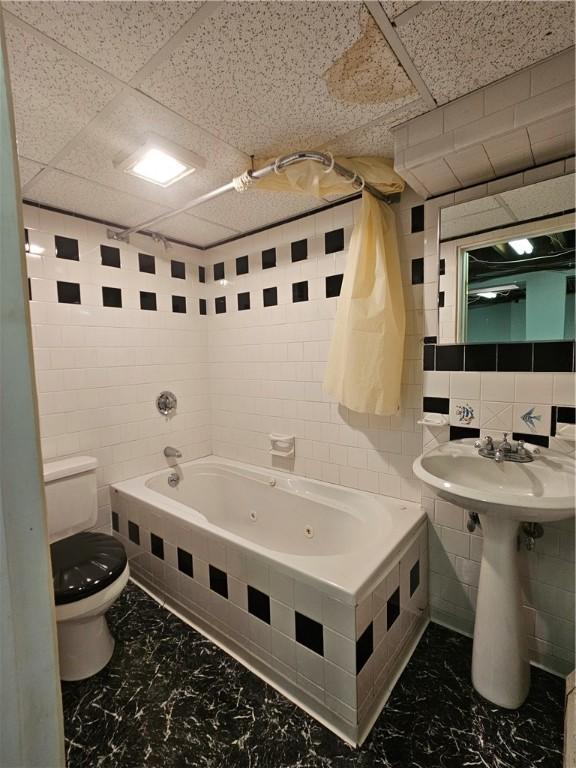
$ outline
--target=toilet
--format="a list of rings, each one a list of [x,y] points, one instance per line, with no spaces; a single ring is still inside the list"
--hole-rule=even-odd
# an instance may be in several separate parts
[[[124,589],[129,577],[129,568],[125,549],[119,541],[110,535],[88,531],[97,522],[97,489],[96,476],[97,460],[92,457],[82,456],[46,463],[43,467],[55,602],[61,679],[67,681],[82,680],[95,674],[108,664],[113,652],[115,642],[108,628],[105,614]]]

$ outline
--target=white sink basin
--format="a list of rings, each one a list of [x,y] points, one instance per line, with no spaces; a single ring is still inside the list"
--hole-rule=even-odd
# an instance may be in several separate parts
[[[528,693],[530,681],[529,657],[521,596],[522,592],[517,560],[520,522],[544,522],[568,518],[574,515],[575,460],[570,457],[542,448],[530,463],[501,462],[480,456],[471,439],[442,444],[421,455],[413,464],[414,473],[440,497],[479,515],[483,538],[483,544],[475,622],[472,667],[472,681],[477,691],[488,700],[500,706],[511,709],[521,706]]]
[[[449,442],[436,447],[420,456],[414,463],[413,468],[416,476],[443,498],[468,510],[486,514],[503,516],[520,521],[544,522],[568,518],[574,514],[574,496],[576,479],[574,459],[542,447],[532,463],[520,463],[506,461],[499,463],[479,455],[471,439]]]

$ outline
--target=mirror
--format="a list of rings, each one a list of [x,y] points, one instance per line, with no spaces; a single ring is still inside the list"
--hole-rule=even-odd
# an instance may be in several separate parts
[[[439,322],[438,343],[474,343],[549,340],[570,340],[575,338],[575,247],[574,174],[572,174],[441,209],[440,217]]]

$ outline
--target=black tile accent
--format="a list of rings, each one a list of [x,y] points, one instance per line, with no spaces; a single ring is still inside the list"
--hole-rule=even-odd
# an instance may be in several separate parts
[[[265,307],[270,306],[274,306],[278,304],[277,291],[277,287],[271,287],[269,288],[263,289],[263,304]]]
[[[250,292],[244,292],[237,295],[237,305],[239,311],[248,310],[250,309]]]
[[[296,641],[318,654],[324,656],[323,633],[323,625],[320,623],[296,611],[295,612],[295,635]]]
[[[29,232],[27,228],[25,228],[24,231],[25,251],[27,254],[29,251],[30,245],[29,236]]]
[[[253,587],[248,585],[247,589],[248,597],[248,612],[270,625],[270,599],[268,595]]]
[[[547,436],[538,435],[527,433],[521,433],[513,432],[512,437],[515,441],[522,440],[528,443],[549,448],[549,437]]]
[[[420,583],[420,563],[418,559],[410,570],[409,578],[410,588],[410,598],[414,594],[418,587]]]
[[[249,273],[249,259],[247,255],[243,256],[237,257],[235,262],[236,266],[236,275],[241,275]]]
[[[55,241],[56,257],[59,258],[78,261],[79,259],[79,253],[78,240],[71,238],[55,235]]]
[[[206,299],[200,298],[199,301],[199,314],[202,315],[206,315],[207,313],[207,304]]]
[[[177,556],[178,570],[192,578],[194,574],[193,569],[193,558],[192,554],[178,547],[177,550]]]
[[[262,269],[266,269],[271,268],[276,266],[276,249],[274,248],[263,250],[261,256],[261,261]]]
[[[416,233],[424,231],[424,206],[422,203],[421,205],[413,206],[411,208],[411,233]]]
[[[325,233],[325,254],[339,252],[344,250],[344,228],[340,228]]]
[[[122,308],[122,293],[121,289],[113,287],[106,287],[102,286],[102,296],[103,306],[108,307]]]
[[[32,300],[32,294],[31,283],[31,279],[29,278],[27,279],[28,289],[28,296],[29,300]]]
[[[182,296],[176,296],[172,295],[172,311],[175,313],[186,313],[187,309],[186,302],[186,297]]]
[[[465,346],[465,371],[496,371],[497,349],[497,344],[471,344]]]
[[[111,511],[111,515],[112,529],[117,532],[119,532],[119,517],[117,512],[113,511]]]
[[[160,559],[164,559],[164,543],[162,538],[153,533],[150,533],[150,538],[151,550],[152,554]]]
[[[536,372],[570,372],[574,370],[574,344],[570,341],[558,341],[554,342],[534,342],[533,370]]]
[[[176,260],[171,260],[171,278],[186,279],[186,263]]]
[[[424,258],[417,258],[411,260],[411,282],[413,285],[418,284],[424,284]]]
[[[371,622],[356,642],[356,674],[359,674],[373,652],[373,623]]]
[[[206,281],[206,270],[204,266],[198,266],[198,279],[200,283],[205,283]]]
[[[100,245],[101,265],[109,267],[120,268],[121,264],[120,249],[116,247],[105,245]]]
[[[464,345],[438,345],[436,348],[436,370],[462,371],[464,367]]]
[[[215,281],[225,279],[225,267],[224,262],[220,262],[213,265],[213,276]]]
[[[480,429],[476,428],[457,426],[450,426],[450,440],[458,440],[462,439],[480,437]]]
[[[145,273],[155,274],[155,257],[151,255],[143,253],[139,253],[138,255],[139,271]]]
[[[434,370],[435,366],[435,352],[436,348],[435,344],[425,344],[423,354],[423,370]]]
[[[140,308],[143,310],[157,311],[157,306],[156,295],[154,292],[150,292],[140,291]]]
[[[450,406],[450,402],[449,398],[433,397],[423,397],[423,412],[430,413],[449,414]]]
[[[441,290],[438,294],[438,307],[442,309],[445,305],[445,292]]]
[[[497,344],[497,370],[503,372],[513,372],[532,371],[533,344],[529,343],[507,343],[507,344]]]
[[[424,344],[437,344],[437,336],[427,336],[423,338]]]
[[[215,314],[221,314],[226,312],[226,297],[216,297],[215,300]]]
[[[209,577],[210,589],[225,598],[228,598],[228,591],[227,576],[226,572],[219,569],[212,565],[209,565]]]
[[[78,283],[74,283],[61,281],[57,281],[57,287],[58,303],[81,304],[80,286]]]
[[[445,275],[445,265],[446,263],[444,258],[443,258],[439,260],[439,276],[441,276]]]
[[[556,406],[556,412],[557,422],[561,423],[572,424],[576,424],[576,408],[572,407],[562,406]]]
[[[307,239],[303,239],[291,243],[291,262],[297,262],[308,259],[307,258],[308,253],[307,248]]]
[[[302,302],[308,300],[308,281],[302,281],[297,283],[292,284],[292,296],[293,302]]]
[[[390,630],[400,614],[400,588],[398,587],[387,601],[387,630]]]
[[[557,410],[556,406],[552,406],[551,409],[551,416],[550,433],[551,437],[556,435],[557,420]]]
[[[129,540],[138,545],[140,545],[140,532],[139,525],[131,521],[128,521],[128,534]]]
[[[327,276],[325,280],[326,286],[326,298],[334,297],[338,297],[340,295],[343,279],[343,274],[336,274],[338,275]]]

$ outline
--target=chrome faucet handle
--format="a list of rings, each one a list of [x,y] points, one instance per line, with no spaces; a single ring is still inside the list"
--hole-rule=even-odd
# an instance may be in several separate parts
[[[481,439],[474,442],[474,447],[478,449],[485,448],[489,450],[493,450],[494,448],[493,438],[491,436],[487,436]]]
[[[510,433],[504,432],[503,435],[503,439],[500,444],[499,449],[499,450],[509,452],[512,450],[512,446],[508,440],[508,434]]]
[[[499,447],[495,452],[494,455],[494,461],[497,463],[501,463],[505,460],[504,453]]]

